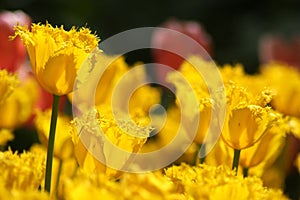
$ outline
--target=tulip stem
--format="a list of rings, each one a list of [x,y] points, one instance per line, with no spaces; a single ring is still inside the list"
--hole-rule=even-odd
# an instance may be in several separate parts
[[[203,164],[205,160],[205,144],[198,144],[197,143],[196,150],[194,158],[194,166],[198,165],[199,164],[199,160],[201,165],[202,164]],[[199,159],[200,156],[200,160]]]
[[[200,155],[200,162],[202,165],[205,161],[205,156],[206,148],[205,144],[202,144],[200,147],[200,153],[199,151]]]
[[[244,177],[248,177],[248,172],[249,168],[245,167],[244,169],[243,167],[243,175]]]
[[[232,170],[236,170],[235,171],[237,175],[239,162],[240,154],[241,150],[239,149],[234,149],[234,154],[232,166]]]
[[[193,165],[196,166],[199,164],[199,156],[201,145],[202,144],[196,144],[196,150],[194,156]]]
[[[47,156],[46,165],[45,184],[45,190],[50,193],[51,185],[52,167],[53,156],[54,146],[55,136],[57,119],[58,115],[58,111],[60,96],[54,95],[53,96],[52,113],[51,117],[50,128],[48,143]]]

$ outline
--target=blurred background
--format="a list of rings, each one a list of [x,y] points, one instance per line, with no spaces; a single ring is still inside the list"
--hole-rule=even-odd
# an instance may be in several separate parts
[[[260,63],[258,50],[261,37],[267,34],[276,34],[280,35],[288,40],[296,35],[300,35],[300,0],[243,0],[245,1],[233,0],[222,1],[218,0],[189,0],[185,1],[163,0],[155,0],[147,1],[131,0],[127,1],[117,0],[53,0],[49,1],[45,0],[0,0],[0,9],[5,10],[12,10],[21,9],[32,17],[33,22],[43,22],[48,21],[54,25],[59,25],[63,24],[66,28],[73,26],[86,26],[97,32],[98,36],[103,40],[117,33],[133,28],[149,26],[158,26],[171,17],[181,20],[193,20],[201,23],[203,27],[212,38],[213,58],[219,64],[229,63],[233,64],[239,62],[245,66],[246,71],[251,73],[255,72]],[[147,62],[151,59],[147,52],[132,60],[141,60]]]

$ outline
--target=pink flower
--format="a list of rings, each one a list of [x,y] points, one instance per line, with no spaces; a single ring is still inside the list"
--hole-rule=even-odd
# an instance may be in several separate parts
[[[186,38],[175,32],[170,31],[158,30],[154,32],[152,39],[152,45],[153,47],[152,52],[153,58],[155,63],[163,64],[177,70],[186,57],[193,55],[197,55],[206,58],[212,53],[212,41],[210,35],[207,34],[205,30],[201,24],[195,21],[182,21],[174,19],[170,19],[161,25],[161,27],[177,31],[184,34],[192,39],[196,41],[196,43],[188,44],[189,43]],[[164,81],[165,77],[169,70],[162,68],[159,70],[155,70],[155,73],[159,81]],[[185,57],[183,58],[175,53],[179,53]],[[172,52],[164,50],[160,49],[167,49],[172,50]]]
[[[261,62],[263,63],[267,63],[272,61],[276,61],[285,63],[289,65],[297,67],[300,69],[300,35],[289,40],[286,39],[280,36],[274,35],[267,35],[262,38],[260,42],[259,49],[259,57]]]
[[[14,30],[13,27],[18,24],[30,27],[31,19],[28,15],[23,12],[19,10],[14,12],[8,11],[4,11],[0,13],[0,69],[5,69],[11,72],[15,71],[23,64],[26,59],[26,49],[22,42],[21,42],[20,38],[16,38],[15,40],[11,41],[8,37],[14,34]]]

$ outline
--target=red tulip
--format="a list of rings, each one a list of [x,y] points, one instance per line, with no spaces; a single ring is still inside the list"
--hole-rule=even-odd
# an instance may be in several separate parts
[[[8,37],[14,34],[14,30],[13,27],[18,24],[30,27],[31,19],[28,15],[23,12],[19,10],[14,12],[8,11],[4,11],[0,13],[0,69],[5,69],[11,72],[14,72],[25,62],[26,58],[26,49],[22,42],[21,42],[20,38],[16,38],[15,40],[11,41]]]
[[[267,63],[271,61],[277,61],[282,62],[289,65],[297,67],[300,69],[300,36],[295,37],[290,39],[289,41],[286,39],[282,37],[273,35],[269,35],[264,37],[260,40],[259,53],[260,61],[263,63]]]
[[[161,27],[177,31],[184,34],[197,42],[188,44],[186,37],[183,37],[175,32],[171,31],[158,30],[154,32],[152,39],[152,47],[153,45],[152,53],[155,64],[156,63],[162,64],[177,70],[180,66],[184,59],[191,55],[197,55],[206,58],[212,53],[212,41],[210,35],[207,34],[205,30],[201,24],[195,21],[181,21],[174,19],[170,19],[161,25]],[[159,70],[155,69],[155,73],[158,79],[159,80],[164,82],[165,77],[169,70],[163,68],[159,68]],[[160,49],[167,49],[172,50],[172,52],[164,50]],[[176,54],[179,53],[185,57],[184,58]]]

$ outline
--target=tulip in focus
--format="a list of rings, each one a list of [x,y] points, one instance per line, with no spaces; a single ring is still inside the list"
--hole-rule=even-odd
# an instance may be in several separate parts
[[[269,118],[269,109],[260,107],[255,105],[249,105],[244,107],[238,108],[231,110],[227,117],[225,127],[222,133],[222,138],[225,143],[229,146],[235,149],[245,149],[254,145],[264,134],[267,128],[270,121]]]
[[[91,51],[97,47],[99,39],[87,28],[82,28],[78,30],[74,27],[69,31],[64,31],[63,26],[59,27],[53,27],[48,23],[44,25],[40,24],[32,24],[31,30],[23,26],[16,26],[15,29],[16,30],[15,34],[12,38],[20,37],[26,46],[28,52],[32,70],[39,83],[47,92],[60,96],[70,93],[73,89],[74,83],[77,73],[83,62]]]
[[[9,41],[9,36],[13,35],[15,31],[14,30],[14,25],[22,25],[26,27],[30,27],[31,20],[29,16],[25,13],[19,10],[13,12],[9,11],[4,11],[0,13],[0,65],[0,69],[6,69],[11,72],[15,72],[26,60],[26,48],[23,44],[18,36],[14,41]]]
[[[53,94],[53,102],[48,145],[45,180],[45,190],[50,192],[51,188],[52,165],[54,145],[56,126],[60,97],[73,91],[74,84],[77,73],[83,62],[88,56],[90,52],[98,47],[99,38],[95,35],[87,28],[80,28],[78,31],[74,26],[68,31],[64,30],[63,26],[59,27],[53,27],[50,23],[44,24],[32,24],[30,31],[27,27],[18,25],[14,27],[15,31],[14,35],[9,38],[14,39],[19,35],[27,49],[32,70],[38,82],[48,93]]]

